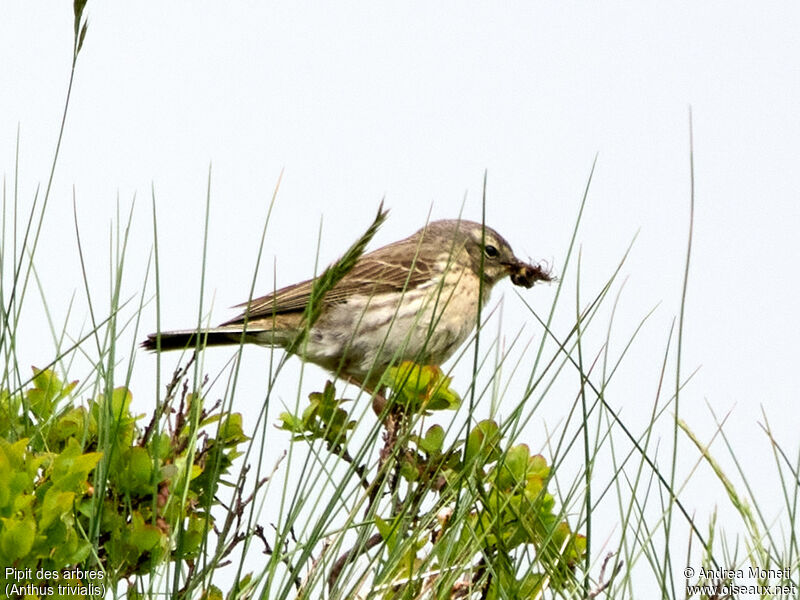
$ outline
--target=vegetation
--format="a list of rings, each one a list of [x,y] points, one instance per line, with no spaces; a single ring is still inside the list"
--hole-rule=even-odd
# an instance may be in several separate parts
[[[740,570],[753,570],[757,597],[797,597],[799,465],[763,425],[774,452],[788,523],[764,514],[744,472],[735,482],[679,415],[679,399],[688,378],[680,374],[681,320],[666,342],[661,376],[646,427],[633,431],[607,403],[608,386],[636,335],[635,331],[618,360],[608,357],[608,343],[591,362],[584,336],[596,323],[620,268],[588,303],[579,296],[572,330],[560,337],[550,329],[553,312],[539,320],[543,339],[510,370],[528,375],[528,384],[516,395],[505,392],[500,370],[506,358],[480,329],[473,345],[472,379],[458,381],[432,366],[402,363],[386,372],[381,392],[348,397],[331,380],[301,402],[294,407],[275,411],[274,392],[285,358],[272,370],[264,397],[251,402],[263,407],[255,423],[231,408],[243,400],[236,386],[240,354],[224,374],[228,381],[221,398],[192,355],[154,397],[135,404],[129,383],[132,365],[120,361],[136,349],[122,347],[123,333],[136,328],[149,296],[121,298],[130,221],[118,223],[113,235],[111,300],[103,317],[90,298],[90,329],[73,342],[51,322],[57,355],[31,372],[21,366],[16,352],[30,283],[38,281],[34,264],[63,132],[62,122],[47,188],[34,199],[17,246],[18,181],[10,201],[5,189],[0,247],[0,510],[0,593],[13,598],[154,597],[165,594],[178,598],[546,598],[735,597]],[[679,435],[714,472],[716,484],[741,518],[744,538],[729,537],[714,515],[697,515],[684,502],[676,474]],[[570,413],[556,431],[542,431],[540,439],[522,438],[541,401],[557,392],[555,383],[563,371],[575,373],[578,386],[563,404]],[[327,271],[313,295],[320,299],[359,256],[382,219],[381,213],[340,262]],[[81,2],[76,1],[72,71],[64,111],[66,118],[76,65],[88,30]],[[594,516],[602,499],[617,506],[614,540],[599,539]],[[656,459],[656,429],[667,421],[673,440],[669,457]],[[582,204],[552,307],[572,261]],[[267,443],[286,448],[275,465],[265,463]],[[611,464],[613,479],[601,482],[595,475],[599,460]],[[509,408],[478,419],[476,405],[501,405]],[[40,290],[45,300],[64,302],[60,290]],[[677,354],[675,373],[669,372],[667,356]],[[735,462],[735,446],[718,427]],[[158,236],[154,235],[157,291]],[[278,430],[266,429],[277,413]],[[133,406],[148,406],[146,414],[137,414]],[[306,319],[316,316],[313,302]],[[91,287],[84,269],[86,295]]]

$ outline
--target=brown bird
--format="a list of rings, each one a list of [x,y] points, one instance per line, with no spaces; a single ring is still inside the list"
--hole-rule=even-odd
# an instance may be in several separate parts
[[[441,365],[465,342],[477,325],[479,305],[486,302],[494,285],[507,275],[515,285],[531,288],[536,281],[552,281],[550,273],[540,266],[526,263],[516,257],[507,241],[495,231],[479,223],[461,220],[442,220],[429,223],[411,236],[361,256],[352,268],[322,299],[319,314],[302,343],[297,344],[298,336],[305,332],[304,315],[316,279],[303,281],[239,305],[246,308],[241,315],[212,329],[173,331],[150,334],[141,346],[151,350],[185,349],[195,346],[199,334],[201,346],[237,345],[243,342],[288,348],[304,360],[318,365],[341,377],[373,389],[388,366],[407,360],[422,364]]]

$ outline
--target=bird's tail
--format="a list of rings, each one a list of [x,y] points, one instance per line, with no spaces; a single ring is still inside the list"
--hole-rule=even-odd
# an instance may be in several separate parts
[[[243,337],[241,328],[215,328],[204,330],[187,330],[171,331],[149,334],[141,344],[142,348],[152,351],[163,351],[192,349],[196,347],[205,347],[227,345],[238,345],[243,342],[248,342],[252,341],[249,330]]]

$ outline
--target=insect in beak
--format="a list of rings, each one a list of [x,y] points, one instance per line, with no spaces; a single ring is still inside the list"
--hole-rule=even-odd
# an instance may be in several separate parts
[[[511,280],[514,285],[530,288],[538,281],[551,282],[554,278],[547,268],[540,265],[533,265],[516,260],[508,265]]]

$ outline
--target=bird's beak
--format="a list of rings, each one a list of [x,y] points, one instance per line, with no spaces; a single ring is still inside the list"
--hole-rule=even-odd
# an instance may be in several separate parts
[[[538,281],[543,281],[548,282],[553,280],[553,277],[548,270],[539,265],[534,265],[523,262],[515,258],[513,262],[507,263],[507,266],[511,280],[514,285],[530,288]]]

